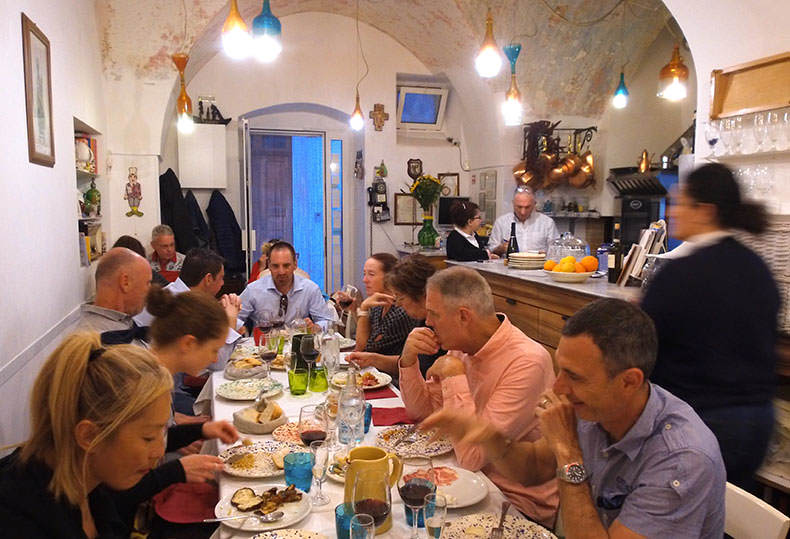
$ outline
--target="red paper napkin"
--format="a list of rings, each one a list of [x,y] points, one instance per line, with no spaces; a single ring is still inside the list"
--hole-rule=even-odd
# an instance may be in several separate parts
[[[388,408],[378,408],[374,407],[372,410],[372,421],[375,426],[390,426],[400,424],[414,424],[415,422],[408,416],[404,407]]]
[[[191,523],[199,523],[208,518],[215,518],[214,509],[219,500],[219,492],[216,484],[204,483],[177,483],[158,493],[153,499],[155,511],[161,518],[169,522],[186,524]]]
[[[393,390],[388,387],[383,387],[377,389],[365,390],[365,399],[367,400],[389,398],[396,398],[397,394]]]

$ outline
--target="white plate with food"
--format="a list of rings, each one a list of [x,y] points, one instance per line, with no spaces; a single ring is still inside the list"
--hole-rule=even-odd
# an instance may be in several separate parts
[[[499,516],[491,513],[479,513],[460,517],[444,524],[441,535],[442,539],[460,539],[489,538],[493,529],[498,525]],[[503,525],[503,538],[532,539],[557,539],[556,536],[541,526],[519,515],[508,514]]]
[[[257,486],[253,488],[245,487],[219,500],[215,508],[215,514],[217,518],[249,514],[251,518],[229,520],[221,522],[226,526],[245,531],[265,531],[286,528],[295,524],[302,520],[310,514],[312,506],[310,496],[299,489],[280,485],[276,486]],[[284,515],[282,519],[269,523],[258,520],[254,515],[262,513],[267,514],[277,510],[282,511]]]
[[[269,366],[271,370],[286,371],[287,367],[286,368],[287,363],[290,359],[290,355],[278,354],[275,359],[270,362]]]
[[[344,337],[339,338],[339,349],[342,351],[349,351],[353,350],[356,345],[356,340]]]
[[[274,531],[260,533],[253,536],[252,539],[330,539],[326,535],[316,532],[306,530],[290,529],[283,529]]]
[[[486,498],[489,489],[482,477],[477,473],[457,467],[445,466],[434,466],[432,475],[427,467],[404,477],[419,477],[431,481],[436,485],[437,493],[446,496],[448,508],[461,508],[471,506]]]
[[[217,395],[229,400],[254,400],[262,390],[266,391],[264,395],[267,399],[278,395],[282,392],[283,386],[278,382],[270,378],[262,379],[250,379],[236,380],[223,383],[217,389]]]
[[[372,367],[359,372],[357,379],[357,383],[364,389],[375,389],[387,386],[391,383],[392,378],[389,374],[381,372]],[[331,381],[332,385],[338,388],[342,388],[346,385],[348,373],[342,372],[334,375]]]
[[[402,441],[414,427],[413,425],[397,425],[380,432],[376,438],[376,445],[381,448],[395,453],[403,458],[414,457],[433,457],[445,454],[451,452],[453,449],[452,443],[447,439],[441,438],[431,441],[433,434],[431,431],[414,431],[414,435],[415,441]]]
[[[285,454],[300,450],[293,444],[271,440],[266,440],[247,445],[241,444],[226,449],[218,455],[225,462],[224,470],[227,474],[240,477],[253,478],[263,478],[280,476],[284,473],[282,459]],[[237,457],[240,453],[243,457]]]

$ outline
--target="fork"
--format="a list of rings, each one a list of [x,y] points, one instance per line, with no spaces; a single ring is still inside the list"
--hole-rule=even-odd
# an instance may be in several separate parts
[[[509,501],[502,502],[501,513],[499,524],[496,528],[492,529],[489,539],[503,539],[503,524],[508,510],[511,504]]]
[[[417,439],[416,428],[416,424],[412,424],[405,430],[403,434],[396,442],[392,447],[393,450],[398,446],[405,442],[414,443]]]

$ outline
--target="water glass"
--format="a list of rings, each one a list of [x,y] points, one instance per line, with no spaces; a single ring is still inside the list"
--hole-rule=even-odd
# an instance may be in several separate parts
[[[284,456],[284,465],[285,481],[287,485],[293,485],[305,492],[309,492],[311,487],[313,476],[313,454],[306,452],[300,452],[298,453],[290,453]]]
[[[425,503],[424,509],[425,517],[425,527],[429,538],[440,538],[443,526],[446,520],[447,512],[447,503],[446,498],[442,495],[434,493],[426,494],[424,499]]]
[[[299,368],[288,370],[288,380],[290,393],[295,396],[300,396],[306,393],[308,386],[308,379],[309,373],[307,369]]]
[[[349,539],[349,531],[352,517],[354,516],[353,504],[349,503],[341,503],[335,507],[335,519],[337,539]]]
[[[313,392],[320,393],[327,391],[328,387],[327,371],[324,365],[316,365],[310,370],[309,386],[309,390]]]
[[[367,434],[370,428],[372,420],[372,403],[365,403],[364,412],[364,433]]]
[[[375,536],[375,528],[373,516],[362,513],[358,513],[351,518],[349,527],[350,539],[373,539]]]

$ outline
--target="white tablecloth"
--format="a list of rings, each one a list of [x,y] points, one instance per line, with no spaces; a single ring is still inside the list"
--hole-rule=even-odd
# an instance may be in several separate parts
[[[334,508],[343,501],[343,485],[327,478],[322,488],[331,500],[329,504],[313,508],[312,514],[293,527],[322,533],[329,537],[336,537],[335,529]],[[288,391],[286,372],[272,371],[272,377],[284,385],[283,395],[277,401],[291,421],[298,421],[299,410],[303,405],[320,403],[325,399],[326,393],[308,393],[304,396],[292,397]],[[486,512],[498,514],[504,497],[496,486],[483,473],[478,473],[488,487],[490,493],[484,500],[466,508],[448,510],[448,520],[467,514]],[[230,401],[216,396],[216,388],[225,381],[222,372],[215,372],[207,384],[213,384],[210,389],[212,396],[212,415],[215,420],[224,419],[231,421],[233,412],[250,405],[249,401],[244,402]],[[248,479],[235,477],[222,473],[219,478],[219,488],[221,498],[230,495],[238,489],[245,486],[256,488],[260,485],[283,484],[283,478],[257,479]],[[406,522],[403,505],[396,488],[392,488],[392,504],[393,526],[390,531],[378,537],[393,538],[409,537],[410,530]],[[242,538],[251,537],[255,533],[241,532],[223,524],[212,537],[217,539]],[[373,407],[395,407],[404,405],[399,397],[395,398],[370,400]],[[387,428],[372,425],[361,445],[375,445],[375,437],[378,432]],[[458,465],[453,452],[432,460],[438,465]],[[272,439],[270,435],[243,435],[254,441]],[[217,451],[223,451],[227,446],[217,442]],[[392,389],[399,394],[397,388]]]

